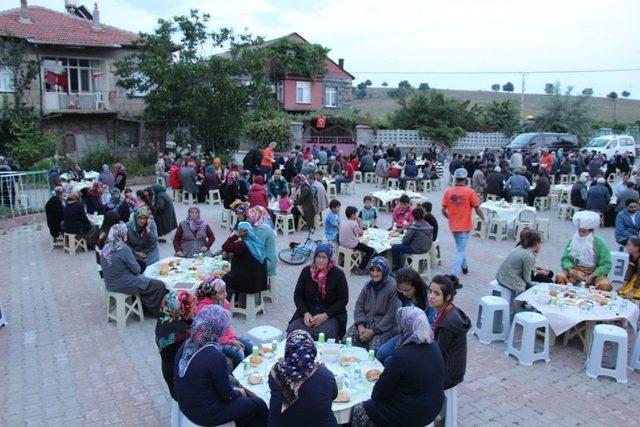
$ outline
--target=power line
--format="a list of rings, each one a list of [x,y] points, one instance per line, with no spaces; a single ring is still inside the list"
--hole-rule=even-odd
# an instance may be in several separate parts
[[[573,70],[554,70],[516,71],[350,71],[355,74],[397,74],[420,75],[467,75],[512,74],[570,74],[593,73],[629,72],[635,72],[640,71],[640,68],[620,68],[618,69],[595,69]]]

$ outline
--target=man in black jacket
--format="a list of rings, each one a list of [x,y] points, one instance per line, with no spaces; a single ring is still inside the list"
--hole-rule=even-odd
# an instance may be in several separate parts
[[[494,195],[500,198],[504,198],[504,177],[499,166],[496,166],[492,172],[488,174],[486,181],[487,182],[486,191],[486,195]]]

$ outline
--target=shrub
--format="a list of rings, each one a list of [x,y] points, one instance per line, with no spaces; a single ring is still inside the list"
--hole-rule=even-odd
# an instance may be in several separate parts
[[[80,165],[84,170],[88,170],[101,171],[102,165],[106,164],[110,165],[118,161],[114,151],[104,144],[90,145],[85,151],[81,160]]]
[[[55,153],[57,138],[57,134],[46,132],[42,132],[39,128],[38,122],[35,118],[29,117],[18,117],[11,121],[10,130],[13,140],[10,146],[10,154],[14,159],[19,169],[24,170],[33,169],[35,164],[47,157],[51,157]]]
[[[276,118],[272,119],[268,119],[252,122],[247,125],[246,134],[249,139],[261,145],[268,145],[270,142],[275,141],[277,145],[275,150],[280,151],[286,150],[289,146],[291,135],[289,121],[283,118]]]

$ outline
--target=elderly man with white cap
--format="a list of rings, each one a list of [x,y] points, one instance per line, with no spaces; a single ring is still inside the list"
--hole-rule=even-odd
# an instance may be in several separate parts
[[[482,211],[479,206],[479,198],[477,194],[473,189],[466,185],[468,174],[467,170],[463,168],[459,168],[454,171],[453,177],[455,181],[455,185],[447,189],[443,197],[442,206],[442,214],[448,219],[449,227],[452,232],[456,246],[456,254],[452,268],[452,274],[458,276],[462,273],[468,274],[468,265],[465,254],[469,235],[473,228],[472,219],[472,209],[484,222],[484,216]]]
[[[593,234],[600,224],[600,214],[590,211],[580,211],[573,216],[573,222],[578,230],[565,247],[561,261],[562,272],[556,274],[556,283],[563,284],[585,282],[587,286],[592,285],[601,290],[610,291],[612,286],[608,277],[612,264],[610,250],[605,240]]]

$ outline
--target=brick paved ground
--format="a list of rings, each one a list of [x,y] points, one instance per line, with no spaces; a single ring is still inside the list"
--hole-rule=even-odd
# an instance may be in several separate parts
[[[0,330],[0,425],[14,426],[25,425],[142,425],[157,426],[169,424],[169,396],[160,371],[160,360],[154,341],[155,320],[131,321],[125,330],[119,332],[113,323],[107,324],[101,300],[94,253],[85,253],[72,257],[50,249],[47,227],[43,224],[17,228],[0,237],[0,296],[9,324]],[[585,356],[578,348],[559,345],[551,349],[551,363],[526,367],[505,356],[503,344],[481,345],[470,335],[466,381],[459,387],[459,425],[637,425],[640,407],[634,405],[640,398],[640,375],[630,372],[628,384],[622,385],[607,379],[592,380],[586,377],[584,367]],[[496,242],[472,238],[469,245],[470,273],[462,278],[464,286],[456,301],[474,320],[477,310],[476,305],[506,254],[514,245],[513,241]],[[234,317],[234,326],[239,334],[258,324],[269,324],[284,329],[293,311],[292,293],[300,268],[279,264],[278,269],[278,304],[267,303],[267,313],[251,324]],[[556,220],[555,211],[541,214],[551,219],[551,240],[543,246],[539,264],[557,270],[562,246],[574,231],[569,221]],[[427,194],[442,225],[440,237],[444,263],[435,272],[448,272],[452,262],[453,240],[439,212],[442,192]],[[218,249],[228,232],[219,227],[220,207],[205,206],[204,217],[212,224],[217,237],[214,249]],[[343,208],[350,204],[360,207],[362,195],[374,190],[373,184],[358,185],[358,196],[340,196]],[[350,280],[350,310],[366,278],[352,276]],[[278,249],[285,247],[289,240],[302,240],[305,234],[299,233],[288,239],[278,236]],[[170,244],[161,244],[161,257],[173,254]],[[613,229],[598,232],[613,245]],[[382,213],[381,227],[390,225],[390,214]],[[185,216],[187,206],[177,205],[179,219]]]

